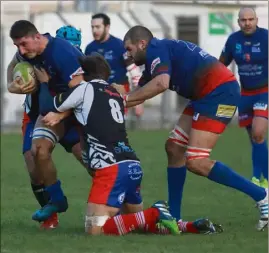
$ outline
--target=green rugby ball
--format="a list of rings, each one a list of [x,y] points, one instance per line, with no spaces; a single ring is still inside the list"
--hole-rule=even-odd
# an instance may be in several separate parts
[[[30,63],[26,62],[19,62],[15,67],[13,70],[13,80],[14,80],[19,77],[21,78],[21,84],[26,84],[33,80],[33,84],[36,85],[37,83],[33,66]]]

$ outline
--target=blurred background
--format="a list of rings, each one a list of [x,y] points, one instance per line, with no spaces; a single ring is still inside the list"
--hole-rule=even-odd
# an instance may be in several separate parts
[[[9,29],[16,20],[23,19],[29,20],[35,24],[40,33],[50,32],[54,37],[56,29],[64,25],[72,25],[82,30],[82,50],[84,50],[87,44],[93,40],[90,23],[92,14],[99,12],[107,13],[111,20],[111,34],[122,39],[129,28],[135,25],[143,25],[147,27],[159,38],[169,38],[187,40],[197,44],[215,57],[219,56],[229,34],[238,29],[237,22],[237,15],[240,7],[248,5],[255,8],[259,19],[259,26],[268,28],[268,1],[220,1],[216,0],[208,1],[191,0],[187,1],[115,1],[94,1],[76,0],[74,1],[1,1],[1,106],[1,126],[3,131],[12,131],[20,128],[22,118],[24,95],[9,94],[6,88],[6,70],[9,63],[16,51],[16,48],[9,37]],[[174,92],[169,91],[145,102],[145,112],[139,120],[131,112],[127,118],[129,128],[141,128],[145,129],[162,128],[170,128],[175,122],[187,101],[178,96]],[[230,65],[231,70],[236,71],[236,66]]]

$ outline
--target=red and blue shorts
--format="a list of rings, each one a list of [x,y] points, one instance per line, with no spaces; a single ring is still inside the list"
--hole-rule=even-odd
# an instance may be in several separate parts
[[[140,190],[143,174],[140,164],[140,162],[134,161],[124,161],[117,164],[111,165],[111,166],[96,170],[94,175],[92,184],[88,199],[88,203],[101,204],[117,208],[121,207],[123,203],[134,204],[138,204],[142,203],[142,198],[140,192]]]
[[[253,117],[262,117],[268,119],[268,87],[255,91],[242,91],[239,105],[238,109],[239,113],[239,123],[240,127],[246,127],[251,125],[252,123]]]
[[[240,87],[237,81],[230,81],[222,84],[217,87],[212,91],[206,95],[202,98],[195,101],[190,101],[182,113],[193,117],[192,124],[192,128],[194,129],[221,134],[229,123],[233,117],[236,111],[239,102],[240,96]]]

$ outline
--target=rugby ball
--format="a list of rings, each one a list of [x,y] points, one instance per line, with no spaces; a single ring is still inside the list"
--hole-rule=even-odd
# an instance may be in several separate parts
[[[33,84],[36,85],[37,83],[33,66],[30,63],[26,62],[19,62],[15,67],[13,70],[13,80],[14,80],[18,77],[22,78],[21,79],[21,84],[27,84],[31,79],[33,80]]]

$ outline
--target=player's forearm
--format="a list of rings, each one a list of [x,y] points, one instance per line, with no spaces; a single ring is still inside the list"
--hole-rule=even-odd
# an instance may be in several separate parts
[[[163,92],[169,88],[169,86],[170,76],[167,74],[163,74],[159,75],[154,78],[141,88],[137,89],[129,94],[127,100],[128,103],[136,101],[144,101],[153,97]]]
[[[219,61],[225,65],[227,67],[230,65],[231,61],[232,60],[227,60],[224,55],[222,55],[219,57]]]
[[[127,101],[125,107],[130,108],[130,107],[134,107],[135,106],[143,103],[144,101],[143,99],[142,101],[128,102]]]
[[[16,57],[15,55],[9,64],[7,70],[7,88],[10,93],[22,94],[21,88],[20,90],[19,87],[15,86],[15,84],[13,82],[13,71],[15,67],[18,62],[17,58]]]
[[[40,84],[39,101],[39,112],[41,115],[45,115],[49,112],[57,112],[56,107],[55,109],[53,98],[50,94],[47,83],[42,83]]]

